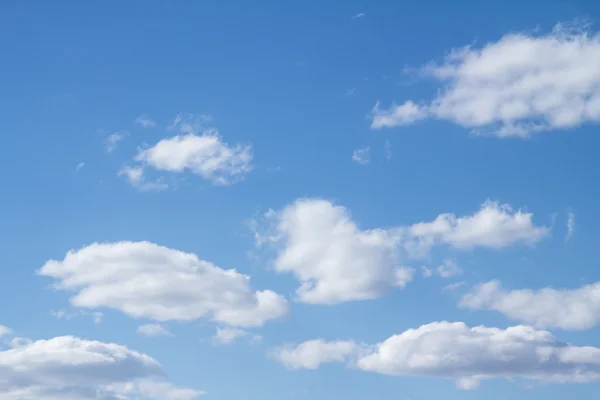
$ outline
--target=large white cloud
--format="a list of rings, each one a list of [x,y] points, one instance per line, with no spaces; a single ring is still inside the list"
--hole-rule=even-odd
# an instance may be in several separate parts
[[[149,356],[129,349],[122,345],[85,340],[70,336],[63,336],[45,340],[29,341],[11,349],[0,351],[0,400],[90,400],[94,399],[117,400],[157,400],[161,399],[174,400],[193,400],[203,393],[192,389],[181,389],[161,380],[165,373],[158,362]]]
[[[526,136],[534,132],[571,128],[587,122],[600,123],[600,35],[589,31],[586,24],[570,24],[559,24],[549,33],[511,33],[494,42],[487,43],[480,47],[468,46],[453,50],[440,65],[433,63],[423,68],[421,72],[439,81],[442,88],[434,99],[426,103],[421,103],[411,100],[382,110],[378,103],[372,111],[372,129],[412,124],[416,121],[428,118],[447,120],[481,133],[492,133],[498,136]]]
[[[576,289],[563,289],[545,288],[538,290],[525,289],[508,291],[503,290],[499,281],[491,281],[476,286],[461,299],[460,306],[476,310],[494,310],[502,313],[509,318],[542,328],[559,328],[567,330],[582,330],[590,328],[600,323],[600,282],[583,286]]]
[[[56,288],[77,292],[70,300],[74,306],[91,309],[104,307],[117,309],[133,317],[142,317],[162,321],[174,320],[185,321],[207,318],[227,325],[248,327],[260,326],[269,320],[281,317],[287,313],[287,302],[283,297],[269,290],[253,291],[249,285],[250,278],[233,270],[225,270],[198,258],[195,254],[187,253],[148,242],[124,242],[113,243],[95,243],[78,250],[70,250],[62,260],[49,260],[37,273],[57,279]]]
[[[323,362],[342,361],[356,357],[356,361],[352,365],[361,370],[395,376],[421,376],[456,380],[457,386],[462,389],[475,389],[482,380],[498,378],[506,379],[519,378],[546,382],[565,383],[582,383],[600,380],[600,349],[593,347],[580,347],[560,342],[551,333],[526,326],[516,326],[505,329],[491,328],[482,326],[470,327],[461,322],[434,322],[393,336],[373,346],[357,346],[352,342],[329,342],[330,347],[320,348],[327,343],[318,340],[306,342],[285,352],[277,359],[289,367],[315,369]]]
[[[295,346],[284,346],[271,351],[271,356],[275,359],[283,364],[290,369],[316,369],[322,364],[332,362],[340,362],[345,360],[357,349],[357,345],[352,341],[327,341],[320,339],[305,342]]]
[[[275,260],[275,270],[292,273],[301,282],[297,292],[298,300],[307,303],[334,304],[347,301],[378,298],[394,287],[403,287],[413,278],[414,270],[401,264],[409,258],[424,257],[433,245],[445,245],[460,250],[482,247],[497,249],[520,243],[535,244],[547,234],[549,228],[533,225],[533,215],[493,202],[487,202],[473,215],[461,217],[451,214],[441,214],[433,222],[423,222],[412,225],[364,230],[359,228],[346,208],[321,199],[300,199],[278,211],[270,211],[266,216],[269,223],[265,233],[257,232],[257,243],[273,246],[277,252]]]

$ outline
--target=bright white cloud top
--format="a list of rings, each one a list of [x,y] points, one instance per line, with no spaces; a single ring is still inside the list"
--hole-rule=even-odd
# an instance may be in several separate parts
[[[581,347],[560,342],[549,332],[526,326],[515,326],[505,329],[491,328],[482,326],[470,327],[461,322],[443,322],[431,323],[393,336],[373,346],[359,346],[350,341],[325,342],[321,340],[308,341],[297,346],[273,350],[277,360],[291,368],[315,369],[323,363],[348,360],[354,351],[354,367],[364,371],[396,376],[420,376],[455,380],[458,387],[467,390],[476,389],[481,381],[498,378],[507,379],[519,378],[536,381],[562,383],[582,383],[600,380],[600,349],[595,347]]]
[[[425,256],[434,245],[448,245],[458,250],[466,250],[476,247],[498,249],[518,244],[532,245],[540,241],[550,231],[547,227],[533,225],[533,214],[513,209],[509,206],[487,201],[474,215],[458,217],[453,214],[442,214],[432,221],[390,228],[360,229],[346,208],[322,199],[300,199],[280,210],[267,213],[268,226],[265,233],[257,233],[257,243],[265,243],[276,249],[275,269],[280,272],[292,273],[301,283],[296,293],[300,302],[319,304],[334,304],[349,301],[379,298],[393,288],[402,288],[413,279],[414,269],[403,266],[403,260]],[[440,275],[448,277],[460,273],[456,265],[445,265],[440,270]]]
[[[188,321],[205,318],[227,325],[244,327],[261,326],[266,322],[284,316],[288,310],[286,299],[270,290],[254,291],[249,286],[250,277],[231,270],[224,270],[192,254],[147,242],[118,242],[114,243],[95,243],[78,250],[70,250],[63,260],[51,260],[45,263],[38,274],[56,279],[56,288],[77,292],[70,300],[73,306],[92,309],[103,308],[117,309],[130,316],[138,318],[147,318],[159,321]]]
[[[447,120],[480,133],[492,134],[502,137],[516,136],[524,137],[536,132],[568,129],[587,123],[600,123],[600,35],[589,31],[586,25],[570,24],[558,24],[549,34],[523,33],[513,33],[503,36],[500,40],[480,46],[473,45],[455,49],[440,64],[432,63],[422,68],[421,73],[438,81],[442,88],[437,96],[428,102],[412,100],[387,108],[381,108],[379,102],[372,111],[372,129],[408,125],[427,118]]]
[[[192,400],[204,393],[198,390],[178,388],[161,379],[165,374],[160,364],[155,359],[117,344],[86,340],[70,336],[61,336],[46,340],[28,341],[10,349],[0,351],[0,398],[8,400],[27,399],[54,400],[60,399],[75,400],[109,399],[130,400],[142,399],[151,400]]]

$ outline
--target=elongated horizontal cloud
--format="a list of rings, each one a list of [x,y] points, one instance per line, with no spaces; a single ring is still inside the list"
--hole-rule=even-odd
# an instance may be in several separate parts
[[[413,225],[362,230],[353,220],[347,209],[322,199],[300,199],[280,210],[266,213],[267,225],[266,232],[255,232],[258,245],[267,244],[276,250],[275,269],[280,272],[292,273],[301,283],[297,291],[298,300],[305,303],[326,304],[335,304],[348,301],[372,299],[382,296],[393,288],[402,288],[413,279],[414,269],[403,266],[402,261],[425,256],[434,245],[447,245],[459,250],[465,250],[477,247],[497,249],[520,243],[535,244],[547,234],[549,228],[533,225],[533,214],[513,210],[509,206],[487,201],[479,211],[470,216],[458,217],[453,214],[441,214],[433,222],[422,222]],[[443,268],[440,272],[447,276],[459,272],[456,268]]]
[[[231,270],[225,270],[199,258],[195,255],[148,242],[95,243],[78,250],[70,250],[62,261],[52,260],[45,263],[38,274],[56,279],[56,288],[77,292],[70,300],[73,306],[93,309],[103,307],[117,309],[135,318],[148,318],[159,321],[179,320],[186,321],[207,318],[226,325],[247,327],[263,325],[266,321],[281,317],[287,313],[287,302],[283,297],[269,290],[253,291],[249,285],[250,277]]]
[[[476,286],[461,299],[460,306],[475,310],[492,310],[500,312],[511,319],[522,322],[541,328],[559,328],[567,330],[582,330],[591,328],[600,323],[600,282],[588,285],[575,289],[561,289],[545,288],[538,290],[524,289],[507,291],[503,290],[499,281],[491,281]]]
[[[271,351],[271,356],[275,359],[283,364],[290,369],[317,369],[321,364],[333,362],[340,362],[346,360],[348,356],[355,352],[357,345],[352,341],[325,341],[320,339],[305,342],[295,346],[286,346],[275,349]]]
[[[181,389],[161,380],[164,375],[161,365],[154,359],[144,354],[133,351],[122,345],[85,340],[70,336],[62,336],[46,340],[28,341],[8,350],[0,351],[0,398],[10,400],[55,400],[59,399],[76,400],[100,399],[113,400],[133,400],[142,398],[150,400],[193,400],[203,393],[192,389]]]
[[[580,347],[560,342],[549,332],[526,326],[516,326],[505,329],[492,328],[481,326],[469,327],[463,322],[443,322],[431,323],[393,336],[374,346],[357,346],[349,342],[338,351],[329,356],[311,341],[300,344],[278,360],[293,367],[313,369],[325,362],[345,361],[354,353],[356,357],[355,368],[365,371],[397,376],[417,376],[441,378],[455,380],[459,388],[467,390],[476,388],[481,381],[498,378],[505,379],[519,378],[537,381],[560,383],[582,383],[600,380],[600,349],[593,347]],[[332,344],[333,349],[339,348]]]
[[[586,123],[600,123],[600,35],[590,31],[585,24],[557,24],[553,31],[547,34],[527,33],[511,33],[494,42],[490,42],[480,47],[468,46],[453,50],[441,64],[430,64],[420,70],[423,74],[439,81],[442,87],[437,96],[428,102],[421,103],[410,100],[383,110],[377,103],[372,112],[372,128],[377,129],[411,124],[419,120],[433,118],[449,121],[471,129],[476,133],[492,133],[501,137],[524,137],[536,132],[571,128]]]

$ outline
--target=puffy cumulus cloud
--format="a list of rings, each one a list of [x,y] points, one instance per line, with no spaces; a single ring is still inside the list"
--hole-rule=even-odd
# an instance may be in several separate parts
[[[231,270],[222,269],[207,261],[201,260],[195,255],[148,242],[124,242],[113,243],[95,243],[78,250],[70,250],[62,260],[50,260],[43,265],[38,274],[56,279],[55,288],[77,292],[69,299],[73,306],[92,309],[103,307],[117,309],[135,318],[148,318],[158,321],[180,320],[185,321],[207,318],[226,325],[247,327],[260,326],[269,320],[281,317],[287,313],[288,308],[286,300],[281,296],[269,290],[257,291],[251,290],[249,285],[250,277]]]
[[[171,336],[172,334],[165,328],[159,324],[145,324],[137,327],[137,333],[141,334],[141,335],[149,337],[164,336]]]
[[[223,141],[217,130],[204,128],[203,124],[210,119],[205,116],[196,117],[191,114],[182,113],[177,116],[170,129],[181,133],[172,137],[163,139],[149,148],[141,149],[135,157],[135,161],[139,164],[133,167],[136,176],[141,176],[131,182],[141,179],[144,168],[152,168],[156,170],[177,173],[188,171],[218,185],[228,185],[243,179],[245,175],[252,170],[253,155],[251,146],[242,144],[230,145]]]
[[[378,103],[372,111],[372,129],[407,125],[426,118],[435,118],[449,121],[471,129],[476,133],[492,133],[501,137],[524,137],[536,132],[570,128],[589,122],[600,123],[600,35],[589,31],[587,24],[577,23],[559,24],[549,33],[512,33],[480,47],[468,46],[453,50],[440,64],[433,63],[422,68],[422,73],[439,81],[442,88],[431,102],[419,104],[409,100],[399,105],[394,104],[389,109],[381,109]]]
[[[390,337],[382,342],[372,346],[357,346],[352,341],[337,342],[309,341],[292,348],[283,348],[274,353],[278,359],[290,368],[315,369],[325,362],[342,362],[351,358],[351,366],[364,371],[396,376],[421,376],[455,380],[459,389],[475,389],[481,381],[498,378],[503,379],[518,378],[546,382],[565,383],[582,383],[600,380],[600,348],[582,347],[559,342],[551,333],[526,326],[517,326],[501,329],[481,326],[471,327],[462,322],[443,322],[431,323]]]
[[[579,347],[560,342],[547,331],[542,331],[526,326],[514,326],[504,330],[480,326],[471,328],[463,323],[435,322],[391,337],[375,346],[373,352],[359,358],[357,365],[359,369],[383,374],[401,376],[425,376],[455,379],[459,388],[466,389],[476,388],[481,380],[497,378],[519,378],[549,382],[571,382],[580,383],[600,380],[600,349],[592,347]]]
[[[533,214],[518,210],[514,210],[508,205],[487,200],[476,213],[470,216],[458,217],[454,214],[448,213],[440,214],[434,221],[417,223],[404,229],[404,233],[408,239],[405,243],[406,249],[417,254],[427,250],[432,246],[438,244],[446,244],[458,249],[471,249],[475,247],[481,247],[497,249],[519,243],[530,244],[535,244],[548,234],[549,228],[542,226],[536,226],[533,221]]]
[[[70,336],[63,336],[45,340],[30,341],[14,348],[0,352],[0,399],[13,400],[54,400],[63,399],[72,400],[103,399],[107,400],[170,399],[193,400],[203,393],[192,389],[181,389],[159,379],[165,375],[158,362],[149,356],[133,351],[122,345],[85,340]],[[183,395],[177,397],[178,392]]]
[[[412,269],[404,268],[399,265],[397,248],[398,237],[386,229],[361,230],[353,221],[347,209],[319,199],[303,199],[297,201],[278,212],[269,213],[269,217],[274,223],[274,230],[271,243],[282,245],[274,265],[278,272],[292,272],[301,283],[297,293],[299,301],[310,303],[333,304],[346,301],[376,298],[393,287],[402,287],[412,279]]]
[[[538,290],[525,289],[508,291],[503,290],[499,281],[491,281],[476,286],[461,299],[460,306],[475,310],[492,310],[500,312],[509,318],[542,328],[559,328],[567,330],[582,330],[590,328],[600,323],[600,282],[588,285],[575,289],[563,289],[545,288]]]
[[[382,296],[393,288],[402,288],[413,279],[414,268],[404,267],[401,261],[426,256],[433,245],[449,245],[459,250],[481,247],[496,249],[519,243],[534,244],[546,235],[549,228],[534,226],[531,213],[512,210],[509,206],[487,201],[479,211],[470,216],[458,217],[453,214],[441,214],[433,222],[422,222],[411,225],[363,230],[359,228],[346,208],[322,199],[300,199],[278,211],[270,211],[265,215],[267,228],[261,233],[255,220],[251,225],[258,245],[268,245],[276,250],[274,266],[277,271],[291,273],[301,282],[297,292],[298,300],[305,303],[334,304],[348,301],[372,299]],[[444,264],[436,273],[448,277],[461,271],[455,264]]]
[[[247,331],[239,328],[221,327],[217,327],[216,332],[212,339],[213,344],[232,344],[238,339],[247,335],[248,333]]]
[[[333,362],[340,362],[344,361],[355,352],[358,347],[353,341],[325,341],[321,339],[304,342],[296,346],[289,346],[273,349],[270,353],[271,357],[280,362],[290,369],[317,369],[321,364]]]

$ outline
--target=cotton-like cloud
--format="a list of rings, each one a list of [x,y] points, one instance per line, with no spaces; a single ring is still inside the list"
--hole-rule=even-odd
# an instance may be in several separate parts
[[[224,142],[216,129],[206,129],[202,126],[209,118],[204,116],[196,117],[191,114],[179,114],[169,129],[182,133],[172,137],[163,139],[149,148],[141,149],[133,160],[138,163],[134,168],[139,169],[141,175],[144,168],[151,168],[159,171],[175,173],[190,172],[217,185],[227,185],[237,182],[245,177],[252,169],[253,154],[251,146],[242,144],[230,145]]]
[[[370,163],[370,147],[366,147],[353,150],[352,160],[357,163],[362,165],[366,165]]]
[[[265,234],[255,231],[257,244],[271,246],[276,252],[274,267],[279,272],[292,273],[301,283],[296,292],[300,302],[320,304],[335,304],[348,301],[378,298],[394,288],[402,288],[413,279],[414,269],[402,266],[404,260],[425,256],[433,246],[440,245],[450,246],[458,250],[466,250],[478,247],[497,249],[521,243],[535,244],[547,234],[549,228],[533,225],[533,214],[512,210],[509,206],[487,201],[474,215],[459,217],[453,214],[441,214],[434,221],[387,228],[361,229],[352,219],[347,209],[322,199],[300,199],[278,211],[271,211],[266,215],[268,227]],[[437,272],[444,277],[454,275],[460,270],[454,265],[445,265]]]
[[[453,50],[440,64],[432,63],[422,69],[421,73],[438,81],[442,86],[437,96],[428,102],[419,103],[412,100],[383,109],[377,104],[372,112],[372,129],[412,124],[419,120],[433,118],[450,121],[479,133],[491,133],[500,137],[525,137],[535,132],[572,128],[583,124],[600,122],[600,35],[590,31],[586,24],[559,24],[548,34],[526,33],[511,33],[494,42],[487,43],[482,46],[468,46]]]
[[[149,337],[164,336],[171,336],[170,332],[160,324],[145,324],[137,327],[137,333],[141,334],[141,335]]]
[[[274,235],[279,251],[275,264],[276,271],[293,273],[302,285],[297,289],[298,300],[308,303],[333,304],[346,301],[370,299],[378,297],[393,287],[402,287],[412,280],[413,271],[400,265],[398,257],[398,238],[394,233],[384,229],[362,230],[352,221],[349,210],[325,200],[315,199],[303,199],[295,202],[276,213],[271,213],[270,218],[274,225]]]
[[[275,359],[283,364],[290,369],[317,369],[321,364],[333,362],[340,362],[346,360],[348,356],[355,352],[357,345],[351,341],[326,341],[319,339],[305,342],[296,346],[285,346],[271,351],[271,356]]]
[[[499,281],[491,281],[476,286],[461,299],[460,306],[475,310],[494,310],[502,313],[511,319],[522,322],[541,328],[559,328],[567,330],[582,330],[590,328],[600,323],[600,282],[588,285],[575,289],[561,289],[545,288],[538,290],[524,289],[507,291],[503,290]]]
[[[53,278],[58,289],[76,292],[69,300],[73,306],[90,309],[105,308],[117,309],[130,316],[137,318],[148,318],[158,321],[186,321],[207,318],[226,325],[243,327],[260,326],[269,320],[281,317],[287,313],[287,302],[283,297],[269,290],[255,291],[249,287],[250,277],[231,270],[222,269],[207,261],[201,260],[195,255],[148,242],[132,242],[124,241],[113,243],[95,243],[78,250],[70,250],[62,260],[50,260],[43,265],[37,274]]]
[[[291,368],[315,369],[324,362],[339,362],[355,358],[354,367],[364,371],[396,376],[420,376],[455,380],[460,389],[469,390],[477,388],[481,381],[492,379],[509,379],[518,378],[551,383],[582,383],[600,380],[600,348],[582,347],[559,342],[551,333],[526,326],[517,326],[501,329],[481,326],[469,327],[463,322],[442,322],[431,323],[393,336],[373,346],[357,346],[350,342],[329,342],[331,348],[321,348],[326,344],[319,340],[306,342],[288,350],[279,360]]]
[[[8,350],[0,351],[0,398],[8,400],[90,400],[94,399],[117,400],[133,400],[142,398],[150,400],[166,399],[173,400],[193,400],[203,393],[192,389],[181,389],[161,380],[164,375],[161,365],[154,359],[144,354],[133,351],[122,345],[86,340],[70,336],[62,336],[46,340],[28,341]]]

